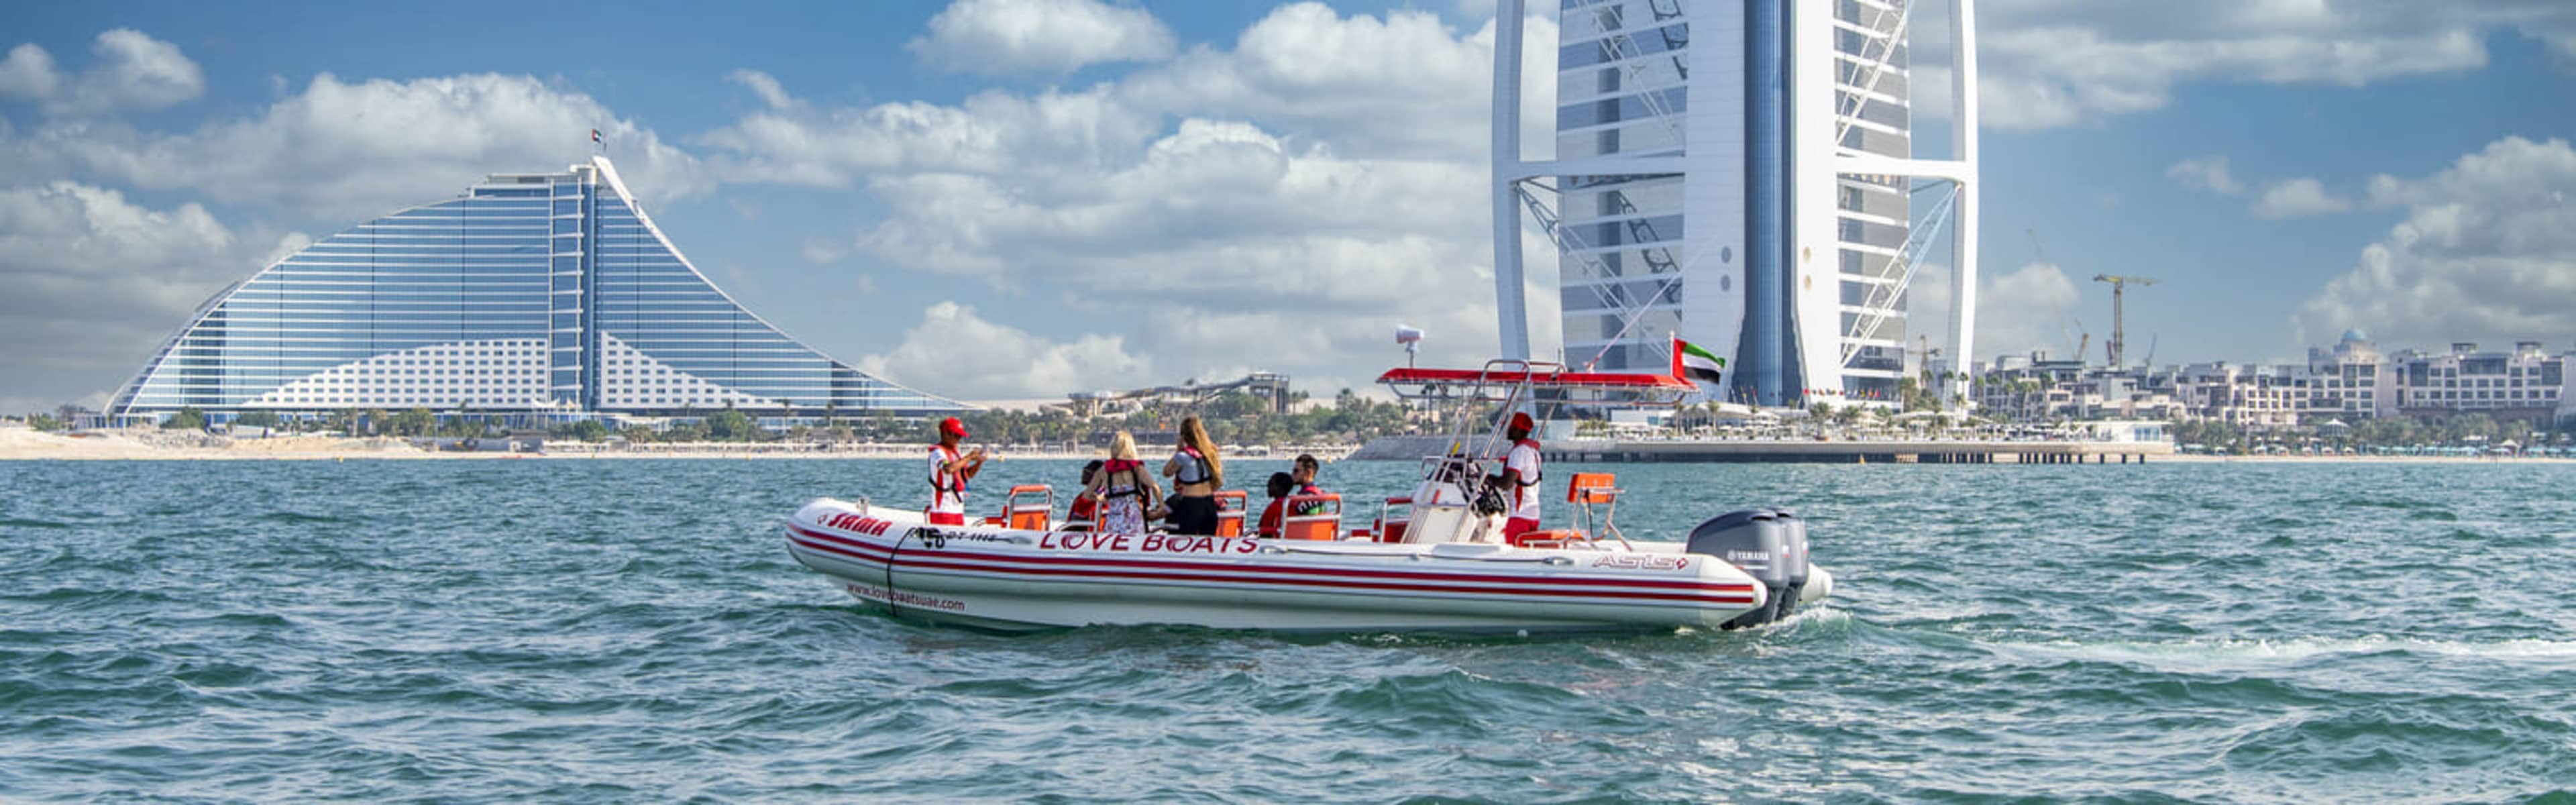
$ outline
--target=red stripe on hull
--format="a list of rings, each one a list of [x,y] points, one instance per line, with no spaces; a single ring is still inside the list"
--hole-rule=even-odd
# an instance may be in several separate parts
[[[1114,578],[1143,580],[1289,586],[1378,591],[1465,594],[1511,598],[1585,598],[1639,600],[1709,605],[1753,606],[1749,586],[1733,585],[1729,596],[1602,589],[1511,589],[1455,585],[1383,582],[1353,579],[1271,578],[1228,571],[1277,569],[1227,568],[1192,568],[1168,565],[1161,569],[1125,570],[1033,568],[990,562],[955,562],[899,557],[889,560],[799,539],[790,539],[798,546],[898,569],[939,570],[1019,576]],[[1535,579],[1514,579],[1525,584]],[[1202,569],[1221,572],[1188,572]]]
[[[1327,576],[1348,579],[1396,579],[1461,583],[1479,583],[1576,587],[1614,587],[1656,589],[1705,594],[1734,594],[1749,597],[1754,588],[1746,584],[1714,584],[1687,580],[1595,578],[1552,578],[1331,568],[1216,565],[1199,562],[1146,561],[1077,557],[997,555],[958,551],[940,551],[936,557],[963,561],[1008,562],[1064,566],[1174,571],[1216,571],[1281,575]],[[895,558],[894,552],[871,544],[791,526],[793,533],[849,545]],[[917,551],[895,560],[898,565],[919,562]]]

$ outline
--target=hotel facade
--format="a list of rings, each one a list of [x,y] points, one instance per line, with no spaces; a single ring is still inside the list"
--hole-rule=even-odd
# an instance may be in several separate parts
[[[2453,343],[2443,351],[2401,350],[2386,354],[2361,331],[2349,330],[2332,346],[2310,349],[2306,363],[2265,365],[2216,362],[2119,370],[2087,366],[2079,360],[2004,358],[1979,373],[1975,390],[1980,409],[1989,415],[2024,422],[2110,418],[2137,419],[2203,419],[2256,428],[2278,428],[2395,417],[2440,418],[2471,413],[2546,426],[2576,416],[2576,374],[2568,371],[2576,353],[2550,354],[2539,341],[2518,341],[2508,350],[2483,349],[2474,342]]]
[[[1976,102],[1972,3],[1962,0],[1560,0],[1553,160],[1523,161],[1519,156],[1519,3],[1507,0],[1500,12],[1495,85],[1495,235],[1505,354],[1528,355],[1519,230],[1526,215],[1559,247],[1558,303],[1565,363],[1613,372],[1668,366],[1668,333],[1729,359],[1727,377],[1707,397],[1766,405],[1894,403],[1915,336],[1928,335],[1949,355],[1972,354],[1975,277]],[[1952,159],[1915,159],[1910,40],[1923,6],[1945,7],[1951,35]],[[1951,231],[1951,332],[1919,334],[1910,329],[1906,296],[1937,234]]]
[[[714,287],[653,223],[605,157],[555,173],[491,175],[454,198],[392,212],[322,239],[212,296],[111,399],[105,418],[111,424],[147,424],[189,407],[220,420],[258,409],[292,417],[346,410],[429,409],[494,414],[538,414],[557,420],[604,416],[688,417],[732,407],[764,418],[878,414],[923,415],[966,407],[876,378],[791,338]]]

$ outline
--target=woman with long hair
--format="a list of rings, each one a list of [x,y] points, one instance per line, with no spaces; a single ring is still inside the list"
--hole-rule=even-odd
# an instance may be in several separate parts
[[[1199,418],[1191,415],[1184,420],[1179,430],[1175,453],[1162,468],[1162,476],[1174,479],[1174,489],[1168,501],[1170,530],[1176,534],[1213,536],[1217,531],[1218,511],[1215,494],[1223,482],[1222,459]]]
[[[1085,492],[1096,500],[1097,520],[1093,530],[1112,534],[1140,534],[1145,532],[1146,512],[1155,506],[1161,495],[1159,487],[1143,468],[1132,433],[1123,430],[1116,433],[1111,448],[1111,456],[1086,486]]]

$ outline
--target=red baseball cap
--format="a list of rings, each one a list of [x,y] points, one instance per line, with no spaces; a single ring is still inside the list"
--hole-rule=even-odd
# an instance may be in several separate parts
[[[953,417],[942,420],[939,424],[939,429],[942,434],[955,436],[962,439],[968,437],[968,432],[960,419]]]
[[[1533,417],[1525,412],[1515,412],[1510,420],[1511,429],[1528,430],[1535,430]]]

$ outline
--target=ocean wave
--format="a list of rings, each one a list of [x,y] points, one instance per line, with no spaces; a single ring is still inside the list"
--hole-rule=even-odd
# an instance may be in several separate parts
[[[2309,638],[2253,639],[2225,638],[2160,641],[1999,641],[1987,643],[2000,651],[2044,658],[2130,663],[2180,669],[2236,666],[2253,667],[2297,664],[2320,658],[2393,653],[2506,661],[2576,661],[2576,641],[2529,638],[2492,641],[2464,641],[2400,638],[2373,635],[2351,638]]]

